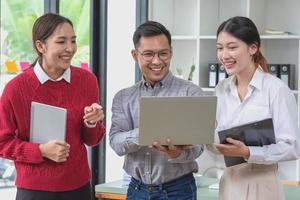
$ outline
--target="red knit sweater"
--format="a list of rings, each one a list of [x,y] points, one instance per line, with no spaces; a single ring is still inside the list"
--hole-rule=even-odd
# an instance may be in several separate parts
[[[95,102],[99,103],[99,92],[96,77],[86,70],[74,67],[71,67],[71,84],[63,80],[55,82],[49,80],[43,84],[39,82],[32,68],[21,74],[16,77],[7,84],[3,92],[0,103],[0,156],[9,159],[14,160],[17,172],[16,185],[18,187],[28,189],[50,191],[67,191],[76,189],[87,183],[90,179],[90,175],[85,144],[90,146],[98,144],[104,135],[105,131],[102,123],[98,123],[96,128],[86,128],[83,122],[84,107],[90,105]],[[66,108],[67,112],[66,142],[70,144],[70,154],[66,162],[58,163],[42,157],[39,148],[39,144],[29,142],[30,118],[31,101],[39,102],[55,106]]]

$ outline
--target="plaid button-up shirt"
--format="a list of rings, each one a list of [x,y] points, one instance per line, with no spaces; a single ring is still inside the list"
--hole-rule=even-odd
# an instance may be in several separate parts
[[[162,81],[158,82],[153,88],[144,80],[142,80],[133,86],[122,90],[117,93],[114,98],[112,108],[112,124],[109,135],[110,137],[110,144],[116,153],[121,156],[125,155],[124,166],[124,170],[130,175],[146,184],[159,184],[167,182],[191,172],[197,172],[198,168],[197,162],[195,160],[203,152],[203,145],[196,145],[191,148],[184,151],[180,156],[175,159],[171,159],[165,154],[154,149],[144,146],[143,147],[138,145],[139,121],[139,100],[141,96],[200,96],[203,94],[201,88],[190,82],[173,76],[171,72],[169,72]]]

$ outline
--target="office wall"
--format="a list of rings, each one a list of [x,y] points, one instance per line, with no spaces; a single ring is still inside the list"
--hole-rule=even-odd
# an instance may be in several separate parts
[[[133,48],[132,39],[132,35],[135,29],[135,1],[131,0],[108,0],[108,22],[107,65],[107,118],[106,125],[107,123],[106,152],[106,181],[112,181],[121,179],[123,174],[122,166],[123,164],[123,157],[120,157],[114,153],[109,144],[108,134],[111,123],[111,108],[113,96],[121,89],[134,84],[135,72],[134,62],[131,56],[131,49]]]
[[[107,136],[106,140],[107,144],[106,161],[106,181],[111,181],[120,179],[123,175],[122,164],[123,166],[123,157],[120,157],[115,154],[110,147],[108,141],[108,134],[111,122],[111,107],[112,99],[116,92],[122,88],[132,85],[134,82],[135,69],[134,68],[134,63],[131,57],[130,52],[133,47],[131,38],[135,27],[135,1],[131,0],[108,0],[108,41],[107,80],[108,87],[107,90]],[[207,151],[206,151],[197,159],[199,166],[199,173],[205,173],[209,176],[217,177],[221,175],[221,170],[217,169],[224,167],[223,158],[220,156],[216,156]],[[300,161],[292,161],[288,162],[282,162],[279,167],[279,174],[282,179],[296,180],[300,179]],[[295,175],[295,168],[299,170]]]

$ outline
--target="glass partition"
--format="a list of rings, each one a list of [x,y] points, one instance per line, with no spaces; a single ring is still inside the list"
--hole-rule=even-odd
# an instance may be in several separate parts
[[[28,67],[30,63],[34,61],[36,55],[33,49],[31,32],[34,21],[43,14],[44,5],[42,0],[0,0],[1,16],[0,29],[1,33],[0,40],[0,99],[5,84]],[[13,161],[0,158],[0,193],[1,199],[11,200],[15,199],[15,194],[16,190],[14,186],[14,182],[16,174]]]
[[[88,0],[60,0],[59,9],[60,14],[70,19],[72,22],[74,26],[74,30],[77,37],[76,39],[77,45],[77,52],[74,57],[72,61],[73,65],[88,69],[91,67],[89,66],[90,60],[90,48],[89,44],[90,40],[90,1]]]

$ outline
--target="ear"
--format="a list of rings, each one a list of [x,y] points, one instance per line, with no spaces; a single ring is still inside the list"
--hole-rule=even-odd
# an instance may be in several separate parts
[[[44,43],[43,44],[40,40],[36,40],[38,41],[35,41],[35,45],[38,51],[42,54],[44,54],[46,51],[46,47]]]
[[[132,56],[136,63],[137,61],[138,63],[138,54],[137,56],[138,52],[134,49],[132,51],[131,49],[131,54]]]
[[[171,54],[170,59],[171,59],[173,55],[173,48],[171,46],[170,51]]]
[[[249,45],[249,51],[251,56],[255,54],[258,50],[258,45],[255,43],[253,43]]]

